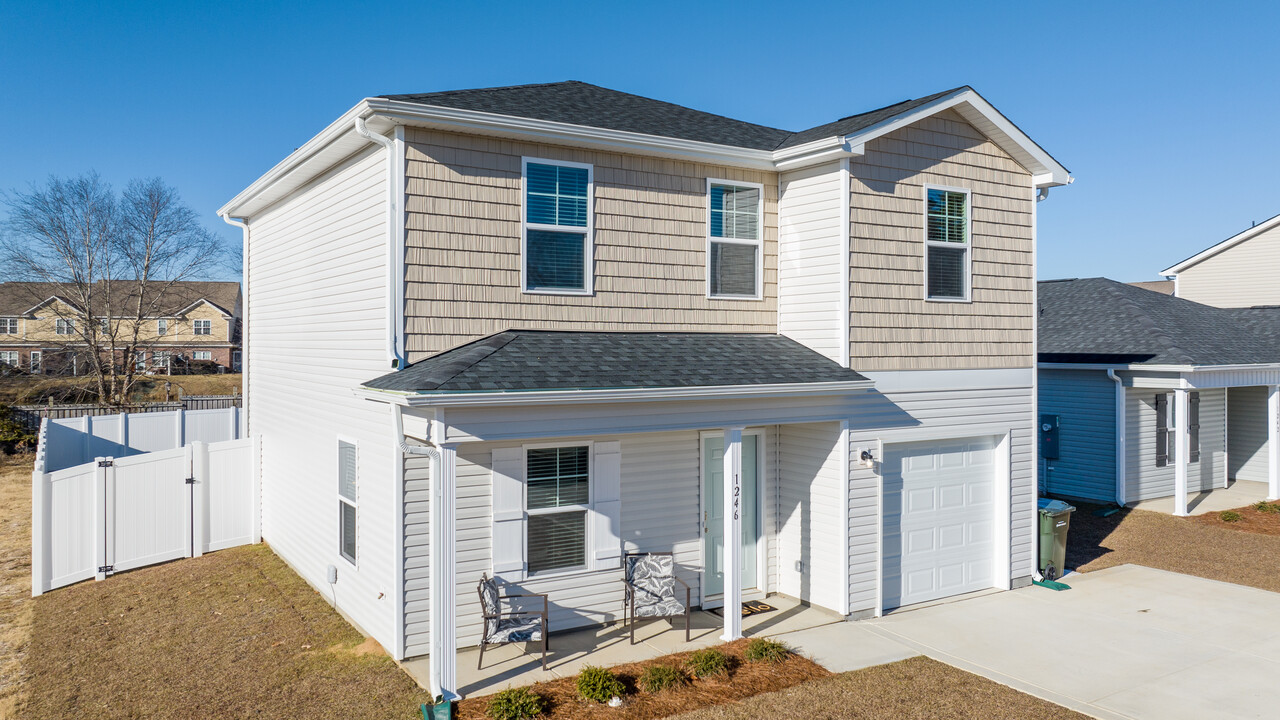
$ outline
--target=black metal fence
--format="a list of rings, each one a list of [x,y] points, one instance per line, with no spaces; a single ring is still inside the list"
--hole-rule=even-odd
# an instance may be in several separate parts
[[[238,394],[215,396],[181,396],[177,401],[144,403],[127,405],[77,404],[47,405],[12,405],[12,418],[16,421],[22,423],[33,433],[38,432],[42,418],[59,419],[87,416],[111,415],[121,413],[140,413],[169,411],[182,409],[191,410],[220,409],[234,407],[242,407],[242,396]]]

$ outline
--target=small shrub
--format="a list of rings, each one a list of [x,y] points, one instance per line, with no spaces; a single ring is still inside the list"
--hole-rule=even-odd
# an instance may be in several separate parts
[[[1241,515],[1237,512],[1229,510],[1220,512],[1219,516],[1222,521],[1228,523],[1234,523],[1242,520]]]
[[[622,682],[612,671],[599,667],[587,666],[582,669],[576,680],[576,686],[579,696],[587,700],[599,703],[607,703],[614,697],[620,697],[626,692]]]
[[[729,668],[729,657],[722,651],[715,648],[708,648],[694,652],[690,655],[686,663],[686,667],[693,676],[699,678],[705,678],[720,675],[727,675]]]
[[[487,716],[496,720],[527,720],[543,715],[545,704],[544,698],[524,687],[518,687],[505,690],[493,696],[489,702],[486,711]]]
[[[748,643],[744,655],[747,660],[753,662],[766,662],[772,664],[783,662],[790,656],[791,651],[786,645],[778,641],[761,638],[753,638]]]
[[[1270,514],[1280,513],[1280,504],[1276,504],[1265,501],[1261,501],[1256,504],[1252,508],[1258,512]]]
[[[687,683],[687,678],[678,668],[668,665],[659,665],[647,666],[639,679],[638,684],[645,692],[656,693],[671,688],[679,687]]]

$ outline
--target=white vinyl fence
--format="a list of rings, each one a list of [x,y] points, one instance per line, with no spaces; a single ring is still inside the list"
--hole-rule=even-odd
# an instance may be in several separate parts
[[[179,447],[119,457],[103,456],[88,463],[48,471],[39,453],[33,477],[32,595],[91,578],[101,580],[111,573],[258,541],[261,532],[258,523],[259,439],[255,437],[208,443],[197,439]],[[56,421],[43,421],[39,445],[44,448]]]
[[[136,413],[47,419],[42,424],[37,452],[37,464],[42,460],[47,473],[91,462],[96,458],[109,456],[117,458],[151,452],[180,448],[193,441],[212,443],[240,438],[240,409],[235,407],[215,409]]]

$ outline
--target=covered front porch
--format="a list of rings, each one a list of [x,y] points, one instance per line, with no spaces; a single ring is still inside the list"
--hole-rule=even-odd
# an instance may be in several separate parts
[[[575,675],[586,665],[607,667],[656,658],[664,655],[716,645],[722,642],[724,619],[719,611],[695,610],[692,617],[692,640],[686,643],[679,619],[673,624],[660,620],[638,625],[635,645],[631,643],[627,627],[620,622],[552,634],[546,672],[541,669],[538,644],[512,644],[490,648],[485,652],[483,667],[478,667],[479,651],[475,646],[457,651],[458,694],[467,697],[486,695],[505,689]],[[748,637],[775,637],[785,641],[788,634],[843,621],[842,616],[827,609],[806,605],[791,597],[774,594],[750,605],[766,604],[775,609],[760,613],[752,613],[742,618],[742,635]],[[403,661],[402,668],[424,687],[430,685],[430,661],[427,656]]]

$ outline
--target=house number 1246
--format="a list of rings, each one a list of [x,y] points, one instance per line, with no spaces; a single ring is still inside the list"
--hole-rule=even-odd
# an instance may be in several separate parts
[[[741,490],[737,476],[735,476],[735,481],[733,491],[733,519],[738,521],[739,517],[740,494]]]

